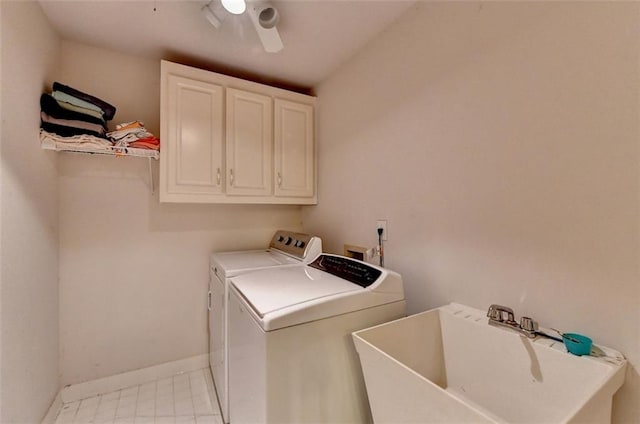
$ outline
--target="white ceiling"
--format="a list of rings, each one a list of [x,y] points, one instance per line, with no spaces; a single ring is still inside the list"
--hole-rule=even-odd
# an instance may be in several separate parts
[[[271,84],[307,91],[319,83],[415,3],[409,0],[275,0],[271,1],[281,15],[278,29],[285,48],[277,53],[265,53],[248,15],[232,15],[223,10],[218,0],[213,0],[211,6],[223,20],[221,27],[216,30],[206,19],[200,9],[210,1],[178,0],[114,1],[108,0],[60,1],[40,0],[43,10],[56,31],[65,39],[145,57],[173,60]]]

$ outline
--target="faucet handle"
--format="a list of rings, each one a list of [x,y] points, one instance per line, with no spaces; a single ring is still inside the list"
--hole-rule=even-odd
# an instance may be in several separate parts
[[[521,328],[526,331],[531,332],[536,332],[538,329],[538,325],[536,321],[529,317],[521,317],[520,322],[520,328]]]
[[[487,315],[491,320],[502,322],[515,323],[515,318],[513,310],[510,308],[502,305],[492,304],[489,308]],[[506,319],[504,318],[506,314]]]
[[[487,317],[495,321],[502,321],[502,315],[499,309],[496,308],[497,305],[491,305],[487,313]]]

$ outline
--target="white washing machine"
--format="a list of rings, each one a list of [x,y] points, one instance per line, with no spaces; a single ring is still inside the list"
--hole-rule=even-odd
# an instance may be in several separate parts
[[[219,252],[211,254],[210,260],[209,307],[209,360],[224,422],[229,423],[228,373],[227,312],[228,287],[230,278],[248,272],[278,267],[300,266],[312,261],[322,252],[322,242],[320,238],[311,235],[280,230],[275,233],[267,249],[229,252]]]
[[[372,420],[360,365],[351,336],[352,332],[406,316],[402,277],[394,272],[341,256],[322,254],[310,265],[288,268],[280,268],[249,273],[232,278],[229,301],[229,385],[230,419],[233,424],[256,423],[358,423]]]

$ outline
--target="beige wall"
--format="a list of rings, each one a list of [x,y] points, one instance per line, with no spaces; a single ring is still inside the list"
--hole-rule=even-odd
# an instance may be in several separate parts
[[[494,302],[512,306],[518,315],[531,315],[543,325],[589,334],[598,342],[622,351],[630,360],[626,383],[614,401],[614,422],[640,422],[640,344],[639,241],[640,3],[431,3],[421,2],[319,87],[319,206],[303,208],[304,230],[323,234],[326,249],[340,253],[344,243],[374,246],[376,238],[376,219],[388,219],[387,266],[403,274],[410,313],[455,301],[484,309]]]
[[[58,205],[56,155],[40,149],[38,139],[40,94],[45,86],[50,84],[59,50],[59,39],[47,22],[37,2],[11,2],[1,1],[0,5],[1,13],[1,77],[2,112],[0,202],[1,223],[0,244],[2,248],[0,259],[1,299],[1,359],[0,376],[2,409],[0,419],[1,423],[37,423],[42,419],[59,388],[58,369]]]
[[[206,301],[209,253],[213,251],[266,247],[275,230],[281,228],[301,230],[301,207],[289,206],[159,204],[157,193],[152,196],[149,188],[147,159],[59,155],[60,221],[60,363],[62,384],[75,383],[161,363],[207,353],[208,343]],[[59,80],[109,101],[118,108],[113,124],[137,119],[142,120],[158,136],[160,63],[65,41],[62,46]],[[157,188],[158,164],[153,162],[154,183]]]

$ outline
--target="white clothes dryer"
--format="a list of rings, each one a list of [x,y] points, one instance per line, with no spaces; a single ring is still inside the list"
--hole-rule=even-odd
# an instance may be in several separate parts
[[[406,316],[402,277],[397,273],[346,257],[322,254],[311,264],[298,267],[272,269],[240,275],[231,279],[229,303],[229,383],[230,419],[233,424],[256,423],[349,423],[371,422],[370,411],[360,364],[351,337],[352,332]]]
[[[228,372],[227,311],[228,289],[230,278],[242,274],[258,270],[283,267],[300,266],[312,261],[322,253],[322,240],[318,237],[301,233],[279,230],[273,236],[268,248],[256,250],[225,252],[217,252],[210,255],[210,277],[208,298],[209,320],[209,361],[224,422],[229,423]]]

